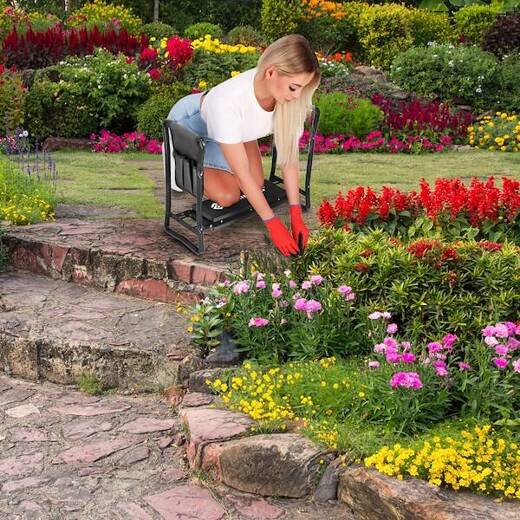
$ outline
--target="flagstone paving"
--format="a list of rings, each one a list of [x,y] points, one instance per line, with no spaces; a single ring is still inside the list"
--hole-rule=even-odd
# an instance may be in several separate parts
[[[354,520],[345,507],[335,503],[317,505],[308,500],[267,499],[239,492],[220,484],[212,483],[199,474],[190,473],[186,465],[181,422],[175,411],[157,395],[138,396],[114,395],[90,396],[71,388],[47,383],[39,384],[0,376],[0,517],[4,520],[25,519],[76,520],[120,519],[125,520],[200,520],[292,519],[299,520],[323,519]]]

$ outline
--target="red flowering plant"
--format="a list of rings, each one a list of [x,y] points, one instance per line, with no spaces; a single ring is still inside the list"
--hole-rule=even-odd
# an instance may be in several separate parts
[[[435,144],[446,144],[448,137],[451,143],[464,143],[467,135],[467,128],[474,120],[473,114],[466,111],[454,111],[447,105],[438,101],[424,102],[416,98],[406,101],[395,101],[379,93],[372,95],[371,101],[385,113],[384,127],[384,133],[405,140],[409,135],[425,137]]]
[[[177,36],[173,36],[168,39],[164,38],[156,45],[155,40],[150,42],[150,45],[142,50],[138,57],[138,63],[140,68],[147,71],[152,80],[164,83],[170,83],[178,79],[183,67],[191,61],[193,54],[193,48],[189,39]]]
[[[114,30],[102,31],[96,26],[89,30],[85,28],[64,30],[60,25],[56,25],[45,31],[34,31],[30,28],[23,34],[19,33],[15,28],[6,36],[2,43],[3,59],[8,66],[14,65],[21,69],[32,68],[42,68],[56,63],[68,56],[83,56],[92,54],[95,48],[103,48],[115,54],[122,52],[130,57],[148,46],[148,37],[144,34],[139,37],[131,35],[126,30]]]
[[[392,235],[399,235],[411,238],[422,236],[443,237],[452,239],[467,238],[484,240],[485,248],[496,251],[497,243],[507,239],[520,244],[520,182],[503,176],[501,188],[495,185],[494,177],[483,180],[474,177],[468,186],[459,179],[437,179],[433,187],[425,180],[421,180],[419,191],[402,192],[396,188],[384,186],[378,194],[372,188],[359,186],[348,191],[345,195],[339,193],[334,204],[325,199],[318,210],[318,216],[321,223],[326,226],[341,227],[347,230],[357,231],[368,228],[381,228]]]

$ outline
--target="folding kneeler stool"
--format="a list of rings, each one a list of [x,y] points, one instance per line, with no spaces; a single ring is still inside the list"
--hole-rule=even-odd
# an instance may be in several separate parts
[[[209,200],[203,200],[204,186],[204,142],[201,137],[172,120],[165,120],[163,124],[164,138],[164,164],[166,188],[166,197],[164,230],[170,236],[198,255],[204,254],[204,231],[228,225],[237,219],[251,213],[254,209],[244,197],[234,205],[220,209],[214,209],[215,204]],[[310,185],[313,157],[314,141],[319,119],[319,109],[313,106],[311,116],[305,182],[305,187],[299,191],[305,198],[305,202],[302,206],[302,210],[308,210],[311,204],[310,195]],[[286,199],[286,191],[280,187],[284,180],[276,175],[276,148],[273,143],[272,152],[272,162],[269,180],[265,181],[264,195],[271,206],[275,206]],[[172,190],[187,192],[194,196],[196,201],[192,208],[178,213],[172,213]],[[171,218],[196,235],[196,242],[172,229],[170,224]]]

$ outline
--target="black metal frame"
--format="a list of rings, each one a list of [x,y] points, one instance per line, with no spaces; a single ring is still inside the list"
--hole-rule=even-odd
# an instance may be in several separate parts
[[[230,207],[224,216],[216,221],[206,219],[203,214],[204,204],[211,201],[203,201],[204,187],[204,152],[205,144],[203,139],[172,120],[165,120],[163,124],[165,181],[166,185],[164,230],[167,234],[197,255],[202,255],[204,251],[204,231],[208,229],[214,229],[222,227],[252,212],[254,208],[244,199]],[[304,190],[300,187],[299,192],[306,199],[301,209],[305,211],[311,207],[310,186],[314,149],[314,144],[320,113],[317,107],[313,106],[311,118]],[[266,182],[266,196],[272,206],[286,200],[285,191],[283,195],[278,185],[283,184],[283,179],[276,174],[277,152],[273,142],[272,151],[272,160],[269,178]],[[195,197],[196,201],[192,208],[178,213],[172,213],[172,155],[175,163],[175,184]],[[191,240],[171,228],[170,223],[171,218],[196,235],[196,242]]]

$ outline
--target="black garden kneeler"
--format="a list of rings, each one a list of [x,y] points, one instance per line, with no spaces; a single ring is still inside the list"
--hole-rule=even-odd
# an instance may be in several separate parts
[[[220,209],[214,209],[215,203],[209,200],[203,200],[204,186],[204,142],[201,137],[171,120],[165,120],[163,124],[164,144],[164,164],[166,187],[164,231],[170,236],[196,254],[201,256],[204,252],[204,231],[219,228],[249,214],[254,211],[247,199],[243,198],[234,205]],[[299,191],[306,198],[302,208],[305,212],[311,206],[310,186],[313,158],[314,141],[319,119],[319,109],[314,106],[311,115],[305,182],[305,187]],[[269,179],[265,181],[265,189],[264,194],[268,202],[272,207],[286,200],[286,191],[279,186],[284,183],[282,178],[276,175],[276,148],[273,143],[271,169]],[[172,190],[187,192],[194,196],[196,201],[191,209],[177,213],[172,213]],[[196,241],[191,240],[170,227],[171,218],[196,235]]]

